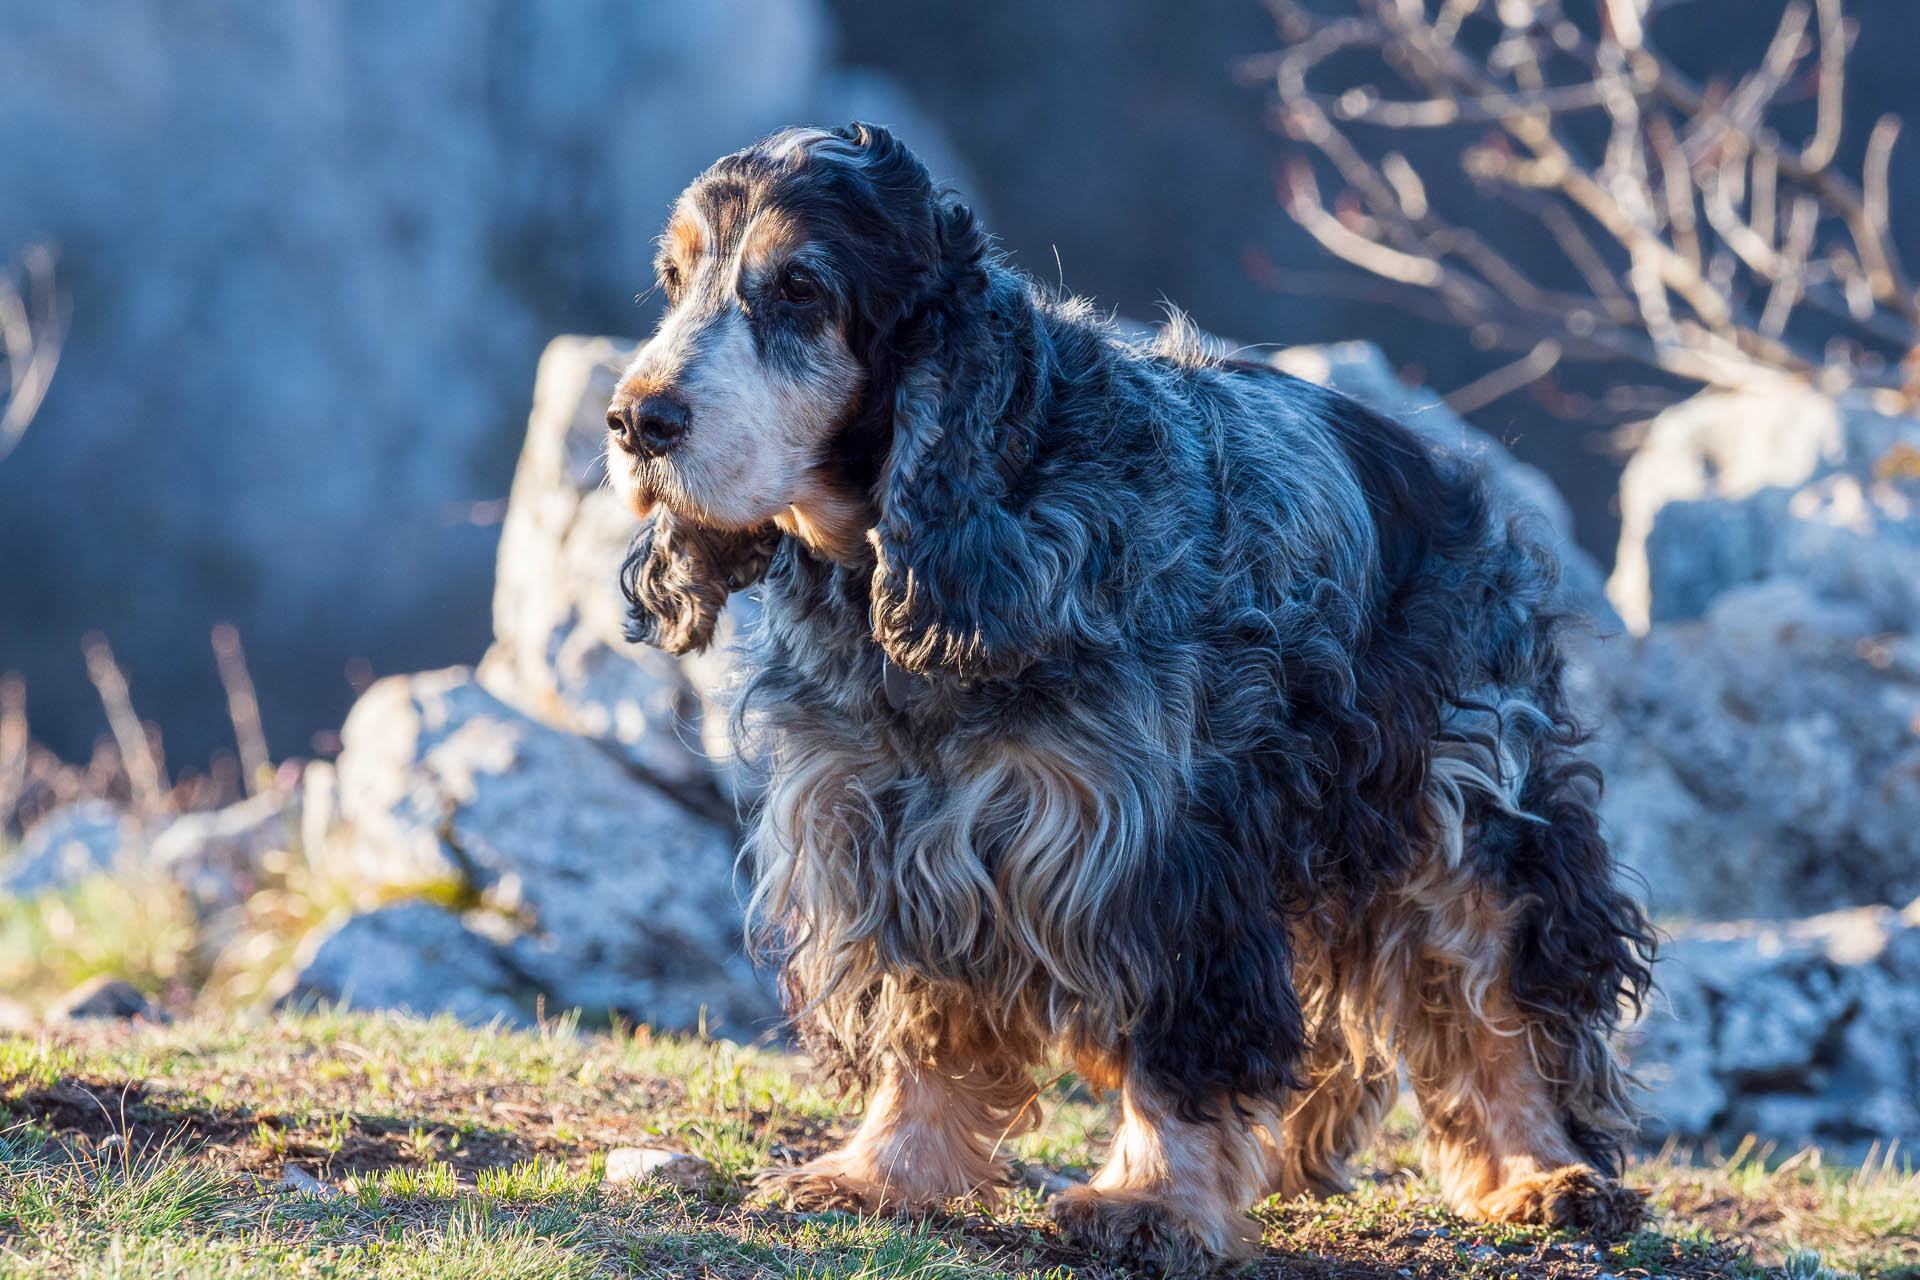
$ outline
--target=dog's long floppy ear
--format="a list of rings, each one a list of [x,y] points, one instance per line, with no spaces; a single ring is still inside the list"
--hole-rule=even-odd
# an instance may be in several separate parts
[[[765,574],[781,535],[772,527],[743,532],[710,529],[679,520],[662,507],[636,538],[621,569],[621,587],[630,607],[625,636],[634,643],[649,643],[676,655],[704,649],[711,641],[716,621],[730,593],[754,584]]]
[[[1035,338],[1025,298],[1011,278],[995,279],[981,234],[963,205],[934,198],[940,259],[931,296],[903,325],[895,346],[892,447],[878,493],[878,519],[871,535],[877,559],[871,590],[873,635],[896,665],[919,674],[945,673],[972,679],[1015,676],[1040,656],[1058,630],[1056,618],[1075,567],[1038,536],[1017,503],[1037,434]]]

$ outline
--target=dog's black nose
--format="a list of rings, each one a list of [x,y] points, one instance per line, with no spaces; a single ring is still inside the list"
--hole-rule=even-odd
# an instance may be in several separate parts
[[[637,399],[623,399],[610,406],[607,415],[608,426],[621,448],[635,455],[657,455],[666,451],[686,433],[690,413],[683,402],[667,393],[656,392]]]

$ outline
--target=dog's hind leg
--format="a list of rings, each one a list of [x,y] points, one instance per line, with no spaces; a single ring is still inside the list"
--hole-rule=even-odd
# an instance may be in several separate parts
[[[1274,1154],[1275,1176],[1269,1189],[1290,1200],[1305,1195],[1320,1199],[1352,1190],[1350,1162],[1374,1140],[1399,1090],[1398,1061],[1391,1056],[1390,1028],[1378,1028],[1369,1008],[1357,1006],[1348,995],[1342,966],[1310,920],[1295,928],[1294,979],[1313,1040],[1304,1065],[1305,1087],[1288,1099],[1280,1147]]]
[[[1425,1124],[1424,1150],[1427,1167],[1439,1178],[1448,1207],[1473,1218],[1576,1228],[1604,1236],[1628,1232],[1644,1218],[1644,1197],[1621,1186],[1587,1120],[1611,1103],[1594,1095],[1620,1091],[1618,1073],[1595,1026],[1522,1005],[1513,994],[1513,939],[1518,919],[1532,904],[1514,900],[1473,872],[1437,863],[1400,890],[1398,958],[1398,1041]]]
[[[870,1093],[861,1123],[845,1146],[798,1166],[764,1171],[756,1185],[766,1197],[792,1208],[808,1211],[839,1209],[872,1212],[919,1208],[966,1196],[994,1197],[1007,1176],[1006,1141],[1039,1123],[1039,1105],[1027,1055],[999,1041],[982,1039],[964,1047],[951,1047],[913,1062],[889,1056]]]

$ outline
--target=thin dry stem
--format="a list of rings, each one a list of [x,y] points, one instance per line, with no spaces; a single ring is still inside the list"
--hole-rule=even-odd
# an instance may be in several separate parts
[[[0,831],[13,822],[25,790],[30,743],[25,682],[17,672],[7,672],[0,680]]]
[[[226,693],[229,716],[234,728],[245,787],[250,796],[272,786],[273,767],[261,720],[256,692],[248,670],[238,630],[230,623],[223,622],[213,628],[211,639],[221,679]]]
[[[81,641],[89,676],[98,691],[130,785],[135,811],[143,817],[153,817],[165,811],[168,789],[159,757],[147,732],[134,709],[124,671],[119,666],[105,637],[91,632]]]

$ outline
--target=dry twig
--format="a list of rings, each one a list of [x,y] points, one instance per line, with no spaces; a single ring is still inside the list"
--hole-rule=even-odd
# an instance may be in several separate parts
[[[1837,0],[1789,0],[1760,65],[1730,86],[1696,86],[1651,45],[1644,22],[1651,0],[1604,0],[1595,30],[1570,20],[1558,0],[1352,0],[1345,16],[1322,16],[1294,0],[1268,0],[1287,48],[1248,65],[1277,84],[1279,126],[1337,172],[1346,189],[1327,204],[1306,155],[1288,165],[1282,195],[1287,211],[1330,252],[1398,285],[1433,296],[1479,342],[1529,353],[1449,398],[1477,406],[1547,375],[1560,360],[1631,360],[1695,382],[1737,386],[1765,373],[1799,374],[1830,388],[1868,387],[1909,408],[1919,399],[1920,302],[1890,233],[1888,168],[1900,121],[1888,115],[1873,126],[1859,182],[1838,171],[1846,51],[1855,36]],[[1363,147],[1363,136],[1459,127],[1475,130],[1460,159],[1477,192],[1528,214],[1565,261],[1565,272],[1523,260],[1472,231],[1474,213],[1451,215],[1401,149]],[[1816,115],[1811,137],[1793,146],[1772,122],[1783,93],[1812,75]],[[1401,83],[1387,92],[1350,75],[1357,50]],[[1582,289],[1552,286],[1558,275],[1578,276]]]
[[[249,796],[257,794],[272,786],[273,768],[262,724],[255,688],[248,670],[238,631],[232,624],[223,622],[214,627],[211,638],[221,679],[226,693],[229,713],[235,732],[244,785]]]
[[[66,318],[65,305],[54,283],[54,255],[50,249],[39,245],[25,254],[26,289],[23,294],[10,273],[0,277],[0,353],[8,370],[4,395],[0,395],[0,460],[4,460],[21,439],[44,399],[65,338]]]
[[[159,754],[132,705],[128,683],[104,636],[96,632],[83,637],[82,645],[89,675],[99,693],[119,752],[121,765],[130,783],[134,810],[145,819],[166,811],[168,788]]]

